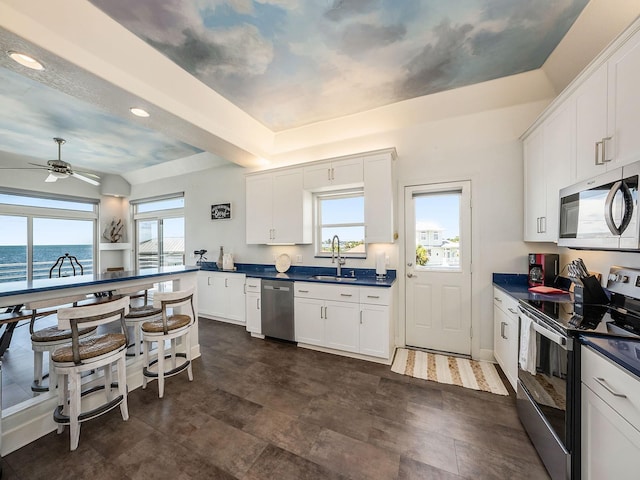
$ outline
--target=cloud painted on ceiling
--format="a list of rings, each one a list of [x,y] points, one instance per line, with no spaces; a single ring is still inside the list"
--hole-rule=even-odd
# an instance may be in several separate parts
[[[89,0],[96,6],[176,63],[258,120],[276,131],[366,110],[391,103],[532,70],[540,67],[589,1],[582,0],[318,0]]]
[[[190,145],[171,139],[160,133],[106,113],[82,101],[4,68],[0,68],[0,110],[3,114],[0,118],[1,150],[33,157],[41,162],[57,158],[57,147],[52,137],[63,137],[67,142],[62,148],[62,159],[77,168],[86,168],[102,172],[118,174],[193,155],[202,151]]]

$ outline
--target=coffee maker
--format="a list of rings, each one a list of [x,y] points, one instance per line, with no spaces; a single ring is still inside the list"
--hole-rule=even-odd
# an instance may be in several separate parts
[[[548,286],[553,286],[555,280],[559,273],[559,254],[535,253],[530,253],[528,256],[528,283],[530,287],[543,285]]]

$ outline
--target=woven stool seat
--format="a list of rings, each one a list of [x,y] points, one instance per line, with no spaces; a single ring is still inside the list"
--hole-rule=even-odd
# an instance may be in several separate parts
[[[188,315],[178,314],[167,316],[166,321],[167,327],[167,331],[170,331],[187,326],[191,321],[191,317]],[[143,332],[154,333],[159,333],[164,331],[163,319],[158,320],[145,322],[142,324],[142,328]]]
[[[88,338],[78,343],[80,356],[80,360],[85,360],[97,357],[106,353],[113,352],[126,344],[126,339],[124,334],[116,333],[112,333]],[[52,355],[52,360],[59,363],[73,362],[73,353],[71,345],[55,350]]]
[[[130,307],[129,313],[126,317],[126,319],[134,319],[152,316],[161,314],[162,310],[158,308],[153,307],[153,305],[143,305],[145,306],[134,307]]]
[[[71,330],[60,330],[55,326],[51,326],[34,332],[31,336],[31,340],[34,342],[46,342],[67,340],[70,341],[72,336]],[[95,327],[91,328],[87,328],[79,329],[79,335],[82,336],[96,331]]]

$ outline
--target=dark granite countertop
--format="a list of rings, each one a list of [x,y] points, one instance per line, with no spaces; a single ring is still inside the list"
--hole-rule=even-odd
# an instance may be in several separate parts
[[[201,262],[200,268],[205,271],[239,273],[244,274],[249,277],[276,280],[313,282],[360,286],[391,287],[396,279],[396,270],[387,270],[387,274],[385,278],[380,280],[376,278],[375,269],[367,269],[342,267],[343,276],[346,280],[322,280],[310,278],[315,275],[325,275],[334,276],[336,272],[336,268],[323,267],[301,266],[293,266],[285,273],[281,273],[277,272],[274,265],[260,264],[245,264],[239,263],[235,264],[235,270],[231,271],[218,269],[215,262]],[[356,279],[355,281],[348,280],[352,276],[352,272]]]
[[[90,275],[84,275],[56,278],[38,279],[30,281],[17,281],[0,283],[0,298],[3,297],[24,294],[28,294],[75,287],[101,285],[128,280],[134,280],[144,278],[160,277],[179,273],[194,272],[200,269],[196,266],[174,266],[167,267],[140,269],[129,271],[122,271],[101,273],[97,273]]]
[[[530,292],[528,282],[528,276],[524,274],[493,273],[493,285],[518,300],[549,301],[563,303],[573,302],[573,294],[568,292],[564,294],[542,294]]]

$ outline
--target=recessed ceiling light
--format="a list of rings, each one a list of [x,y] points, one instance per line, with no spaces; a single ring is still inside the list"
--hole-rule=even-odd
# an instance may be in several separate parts
[[[13,51],[8,52],[9,57],[18,63],[28,68],[36,70],[44,70],[44,66],[39,61],[28,55]]]
[[[133,107],[130,108],[131,113],[139,117],[149,117],[150,115],[147,111],[141,108]]]

